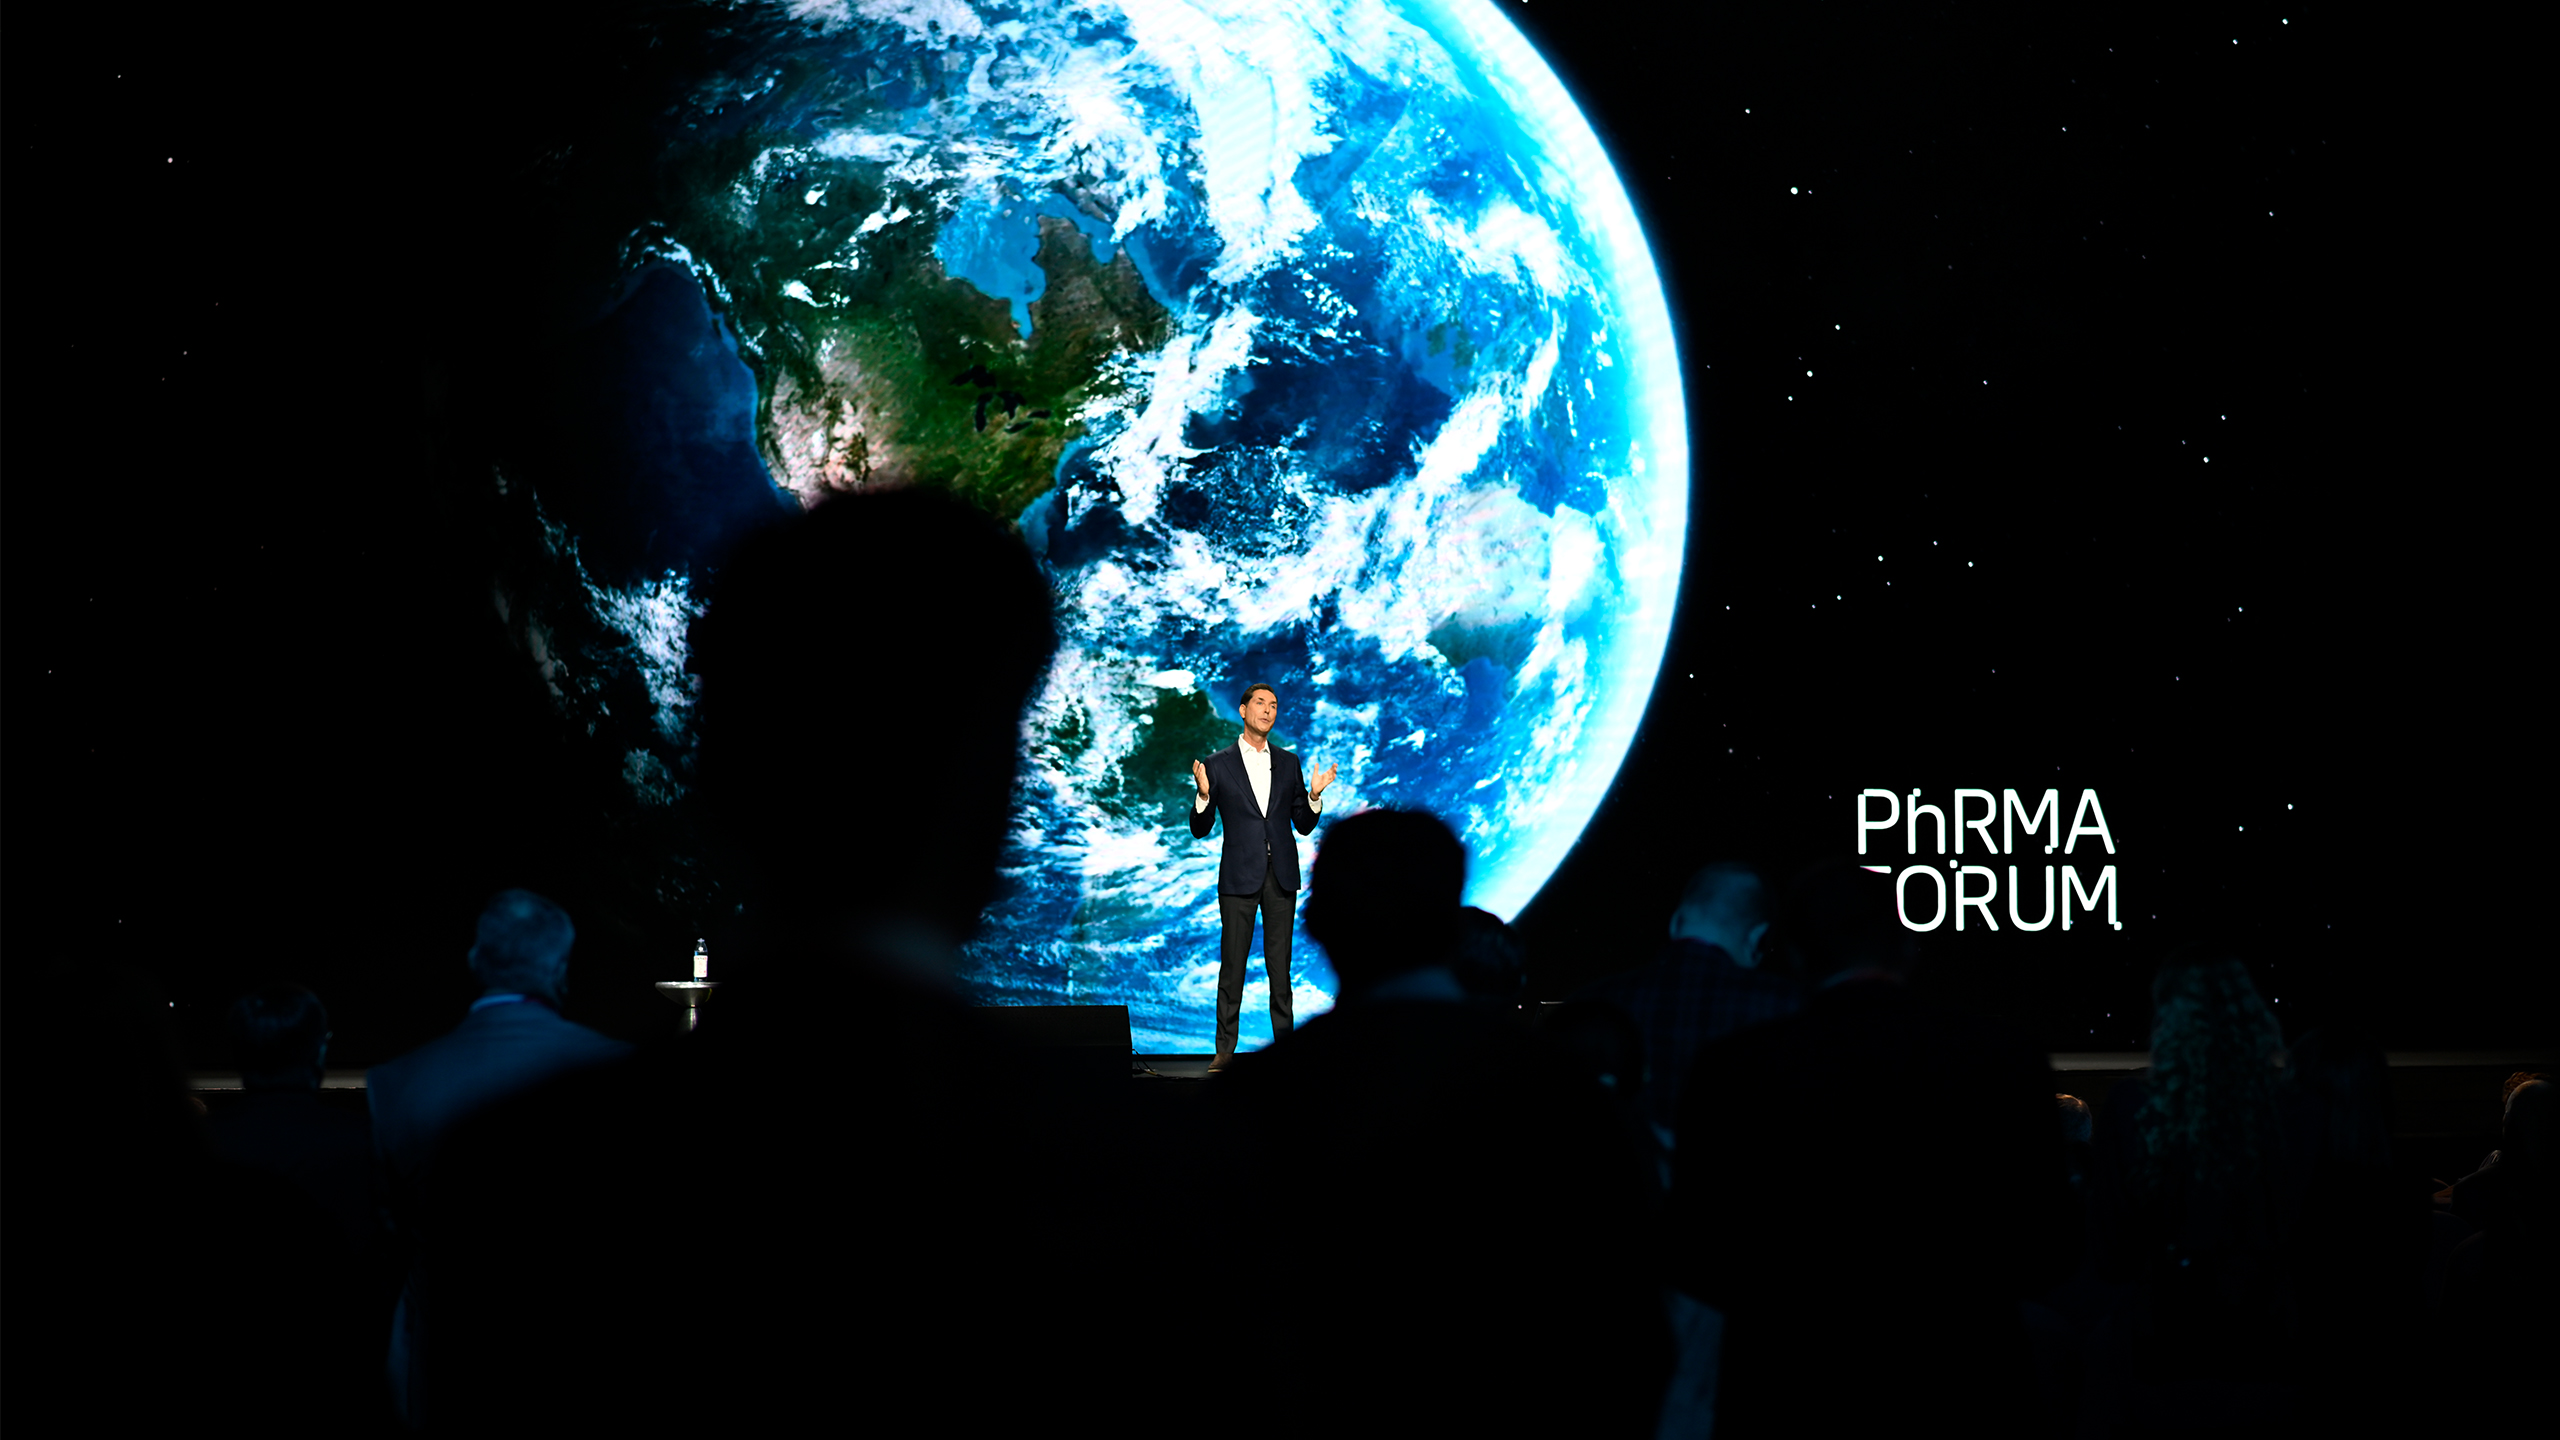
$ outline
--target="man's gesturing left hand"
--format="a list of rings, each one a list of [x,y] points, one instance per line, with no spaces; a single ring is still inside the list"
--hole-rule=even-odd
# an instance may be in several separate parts
[[[1326,788],[1336,776],[1336,767],[1329,765],[1314,774],[1310,784],[1310,799],[1319,799]]]

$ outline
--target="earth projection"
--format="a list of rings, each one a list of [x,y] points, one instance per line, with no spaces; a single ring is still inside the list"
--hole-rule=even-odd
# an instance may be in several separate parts
[[[1659,282],[1629,202],[1587,124],[1546,66],[1487,0],[1217,0],[1004,6],[948,0],[841,0],[712,10],[678,103],[626,124],[601,161],[646,183],[593,187],[580,224],[621,237],[598,264],[553,404],[582,438],[487,470],[519,533],[494,600],[569,721],[610,751],[634,825],[687,806],[693,691],[683,647],[702,583],[740,533],[839,491],[886,483],[942,484],[1019,525],[1060,595],[1061,653],[1027,715],[1006,889],[968,948],[970,993],[983,1004],[1127,1004],[1141,1052],[1207,1051],[1217,968],[1216,842],[1188,834],[1189,763],[1235,741],[1241,687],[1259,679],[1279,689],[1279,743],[1341,770],[1327,817],[1384,804],[1437,812],[1470,850],[1469,901],[1508,918],[1531,899],[1575,842],[1615,776],[1652,690],[1676,604],[1690,481],[1679,371]],[[1330,1006],[1331,972],[1301,934],[1294,951],[1299,1016]],[[667,855],[656,883],[674,904],[704,883],[699,856]],[[1269,1039],[1258,955],[1243,1006],[1247,1046]]]

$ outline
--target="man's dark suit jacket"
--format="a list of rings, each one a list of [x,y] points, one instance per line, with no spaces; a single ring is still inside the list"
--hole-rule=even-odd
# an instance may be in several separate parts
[[[1301,887],[1295,840],[1276,818],[1285,816],[1301,834],[1313,833],[1319,817],[1311,806],[1298,756],[1271,744],[1270,816],[1257,807],[1238,742],[1205,759],[1210,785],[1211,808],[1201,811],[1192,800],[1191,825],[1195,838],[1206,838],[1215,822],[1225,826],[1218,889],[1228,895],[1254,895],[1262,891],[1265,852],[1282,891],[1294,893]]]
[[[561,1074],[628,1056],[631,1047],[566,1019],[541,1001],[528,1000],[475,1009],[453,1031],[399,1058],[368,1070],[367,1087],[374,1142],[397,1222],[415,1223],[415,1217],[401,1213],[434,1161],[443,1136],[461,1119]]]

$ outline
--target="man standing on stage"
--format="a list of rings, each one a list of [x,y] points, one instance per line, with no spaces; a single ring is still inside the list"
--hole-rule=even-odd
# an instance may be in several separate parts
[[[1213,825],[1212,803],[1225,828],[1218,888],[1221,925],[1221,961],[1213,1070],[1226,1068],[1235,1053],[1247,954],[1258,908],[1261,914],[1274,1040],[1289,1033],[1293,1017],[1289,962],[1294,901],[1301,881],[1294,837],[1275,822],[1284,815],[1300,834],[1311,833],[1318,822],[1322,793],[1337,773],[1330,765],[1308,779],[1295,755],[1270,743],[1269,736],[1278,714],[1277,694],[1267,683],[1247,685],[1238,712],[1244,727],[1237,745],[1192,765],[1196,791],[1191,823],[1195,838],[1207,838]]]

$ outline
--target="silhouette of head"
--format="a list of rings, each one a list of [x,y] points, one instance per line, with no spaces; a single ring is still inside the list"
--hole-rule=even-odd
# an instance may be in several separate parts
[[[2093,1114],[2086,1101],[2068,1094],[2056,1094],[2055,1101],[2065,1140],[2070,1143],[2087,1144],[2093,1140]]]
[[[2554,1109],[2560,1102],[2560,1089],[2547,1079],[2533,1079],[2513,1089],[2507,1095],[2501,1126],[2500,1165],[2512,1164],[2546,1179],[2560,1163],[2560,1154],[2555,1154]]]
[[[965,936],[992,895],[1021,748],[1022,709],[1055,651],[1051,589],[1025,546],[1001,524],[938,491],[910,488],[843,494],[748,540],[714,579],[705,615],[691,629],[691,666],[701,677],[698,763],[704,796],[756,873],[755,905],[785,925],[896,918],[928,921],[952,937]]]
[[[321,1083],[330,1033],[326,1011],[316,994],[299,984],[276,984],[242,995],[233,1004],[228,1019],[235,1057],[245,1089],[313,1089]]]
[[[1519,933],[1491,913],[1475,907],[1466,907],[1458,912],[1456,941],[1450,965],[1469,998],[1504,1003],[1517,1002],[1526,980],[1526,946]]]
[[[1918,953],[1913,935],[1900,922],[1889,877],[1872,873],[1848,858],[1835,858],[1810,867],[1791,884],[1780,928],[1785,932],[1784,947],[1806,981],[1817,985],[1860,970],[1876,970],[1897,973],[1908,969]]]
[[[475,942],[467,957],[472,971],[486,989],[534,995],[557,1005],[565,995],[569,954],[575,940],[575,929],[567,913],[548,899],[527,890],[511,889],[494,896],[479,917]]]
[[[1756,967],[1761,957],[1761,942],[1769,928],[1765,887],[1761,875],[1751,866],[1730,861],[1709,864],[1693,874],[1670,921],[1670,934],[1675,938],[1691,939],[1718,946],[1744,968]]]
[[[1347,997],[1395,975],[1448,962],[1457,927],[1465,870],[1465,850],[1446,824],[1425,812],[1380,809],[1362,812],[1336,823],[1327,833],[1313,864],[1305,913],[1308,934],[1326,949]]]
[[[2163,957],[2152,981],[2153,1018],[2152,1045],[2156,1070],[2164,1051],[2181,1052],[2209,1041],[2246,1055],[2251,1076],[2272,1064],[2283,1047],[2281,1026],[2258,992],[2242,959],[2210,945],[2185,945]]]
[[[2255,988],[2244,963],[2220,948],[2191,944],[2166,955],[2154,977],[2149,1093],[2135,1120],[2145,1139],[2145,1154],[2163,1174],[2173,1159],[2186,1167],[2186,1184],[2199,1190],[2234,1191],[2278,1151],[2282,1073],[2275,1065],[2284,1044],[2280,1024]]]

